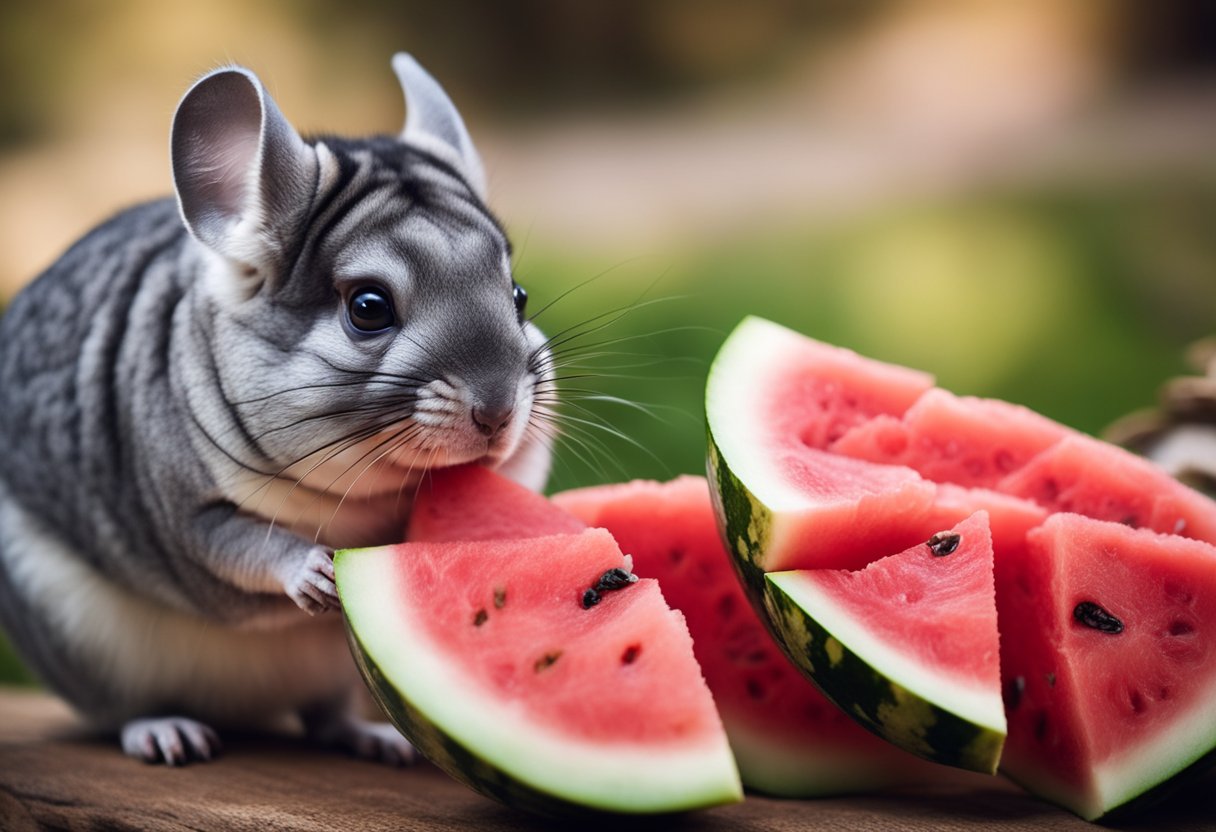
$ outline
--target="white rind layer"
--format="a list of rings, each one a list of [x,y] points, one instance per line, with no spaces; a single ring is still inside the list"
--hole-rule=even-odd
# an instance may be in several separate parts
[[[424,639],[425,627],[413,612],[396,576],[391,549],[367,550],[343,564],[341,589],[350,625],[361,644],[389,682],[439,730],[493,766],[542,793],[596,809],[632,813],[671,812],[737,801],[742,797],[735,763],[723,733],[706,742],[690,743],[666,749],[650,745],[572,740],[555,735],[549,726],[532,718],[520,703],[506,703],[478,690],[479,685]]]
[[[1132,799],[1173,776],[1216,748],[1216,696],[1200,697],[1185,718],[1178,719],[1168,729],[1160,731],[1149,741],[1131,745],[1119,756],[1095,765],[1093,776],[1095,791],[1092,804],[1081,804],[1076,809],[1085,819],[1093,819]],[[1211,690],[1214,679],[1209,678],[1207,689]]]
[[[965,679],[948,676],[911,658],[908,654],[875,637],[872,632],[819,587],[806,572],[768,573],[767,578],[799,606],[811,613],[817,622],[844,646],[871,667],[878,669],[889,679],[917,696],[969,722],[1003,734],[1007,731],[1003,702],[999,690],[994,691],[979,687]]]
[[[730,470],[766,508],[775,513],[795,512],[808,508],[807,495],[790,483],[775,461],[777,454],[757,452],[756,439],[765,435],[767,426],[760,408],[782,376],[789,372],[782,358],[805,348],[806,337],[779,325],[757,317],[747,317],[733,331],[721,348],[709,372],[706,389],[707,418],[720,453]]]

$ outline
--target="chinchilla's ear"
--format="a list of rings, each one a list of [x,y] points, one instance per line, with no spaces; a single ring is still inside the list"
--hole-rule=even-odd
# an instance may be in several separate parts
[[[486,184],[483,166],[457,109],[437,81],[408,53],[401,52],[393,56],[392,65],[403,90],[406,103],[407,117],[401,136],[402,140],[420,147],[455,165],[464,175],[469,184],[480,198],[485,199]]]
[[[244,265],[251,274],[278,261],[282,246],[306,215],[319,172],[315,149],[306,144],[286,120],[255,74],[236,66],[213,71],[196,82],[184,96],[174,116],[171,141],[173,175],[181,214],[191,233],[209,248]]]

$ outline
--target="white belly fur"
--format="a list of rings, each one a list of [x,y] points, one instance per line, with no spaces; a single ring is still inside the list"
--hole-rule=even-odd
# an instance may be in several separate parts
[[[310,620],[301,613],[299,623],[275,629],[237,629],[165,607],[119,586],[99,574],[5,496],[0,487],[0,527],[6,530],[13,545],[1,549],[13,582],[75,655],[69,660],[85,663],[92,673],[106,680],[113,696],[130,707],[125,717],[142,716],[171,704],[186,714],[218,725],[256,725],[303,706],[338,697],[355,686],[357,674],[345,642],[339,614],[331,613]]]

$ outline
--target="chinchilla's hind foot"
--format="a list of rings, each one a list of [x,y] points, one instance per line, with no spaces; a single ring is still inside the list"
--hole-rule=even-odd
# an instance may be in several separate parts
[[[221,745],[218,735],[207,725],[186,717],[170,716],[164,717],[135,719],[126,723],[121,730],[121,742],[124,753],[148,763],[162,763],[172,766],[178,766],[197,761],[209,761],[220,752]]]
[[[396,766],[410,765],[418,759],[418,752],[400,733],[393,725],[385,722],[370,722],[346,713],[322,710],[315,710],[302,714],[307,735],[313,741],[325,746],[341,749],[358,758]]]

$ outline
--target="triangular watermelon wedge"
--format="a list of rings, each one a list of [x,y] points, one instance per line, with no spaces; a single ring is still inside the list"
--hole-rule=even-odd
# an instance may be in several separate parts
[[[786,652],[827,695],[874,732],[906,750],[937,762],[986,773],[995,773],[1006,731],[999,676],[999,643],[994,590],[992,545],[986,512],[978,512],[957,526],[905,551],[874,562],[861,571],[811,570],[768,574],[765,602]]]
[[[828,699],[786,657],[747,598],[716,531],[708,484],[702,477],[683,476],[669,482],[640,481],[579,489],[554,495],[553,501],[590,525],[608,529],[623,549],[631,554],[637,574],[659,579],[667,602],[684,613],[694,640],[694,649],[725,725],[745,786],[770,794],[794,797],[819,797],[941,778],[945,770],[906,753],[870,733]]]
[[[586,527],[583,523],[539,494],[483,466],[469,464],[430,471],[417,487],[406,536],[406,540],[435,542],[516,539],[561,534],[577,534]]]
[[[1007,696],[1009,737],[1001,769],[1017,782],[1091,820],[1144,794],[1212,755],[1216,744],[1216,657],[1216,546],[1061,512],[1030,533],[1021,562],[1008,564],[1005,571],[1017,577],[997,584],[1003,624],[1002,669]]]
[[[726,340],[714,361],[706,386],[706,410],[709,433],[708,467],[724,541],[736,555],[745,579],[758,592],[762,591],[763,571],[809,568],[858,568],[873,560],[909,546],[918,539],[934,499],[935,487],[911,469],[870,463],[828,453],[824,449],[851,428],[882,414],[899,416],[933,385],[930,375],[864,358],[846,349],[826,345],[760,318],[748,317]]]
[[[676,812],[736,801],[742,796],[736,767],[720,720],[692,652],[692,643],[682,615],[668,608],[654,580],[622,580],[632,566],[605,530],[588,530],[582,533],[520,540],[402,544],[374,549],[340,551],[335,558],[335,574],[355,658],[377,701],[405,736],[432,762],[466,784],[509,805],[553,815],[599,812],[640,814]]]

